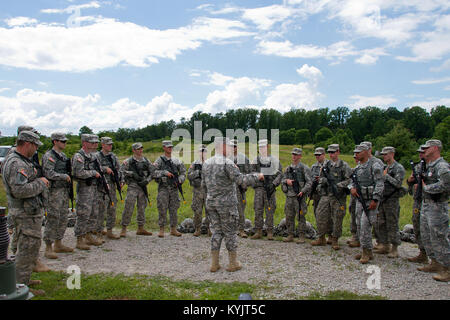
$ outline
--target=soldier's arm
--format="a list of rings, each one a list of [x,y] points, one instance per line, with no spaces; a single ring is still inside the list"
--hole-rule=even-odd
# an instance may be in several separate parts
[[[168,171],[166,170],[162,170],[162,161],[160,157],[154,162],[155,170],[153,176],[153,177],[158,179],[159,178],[167,177]]]
[[[379,164],[375,162],[372,167],[374,180],[375,184],[373,195],[373,199],[379,201],[383,198],[384,185],[383,170],[382,166]]]
[[[431,184],[426,185],[423,187],[423,191],[427,193],[434,194],[442,193],[444,192],[449,193],[450,191],[450,169],[448,163],[442,163],[436,170],[438,178],[438,182]]]
[[[130,170],[130,163],[131,159],[126,159],[122,164],[120,168],[120,171],[123,178],[125,181],[125,178],[130,178],[132,177],[134,172]]]
[[[385,175],[385,179],[396,188],[401,188],[403,180],[405,173],[403,166],[399,165],[395,171],[394,177],[388,174]]]
[[[185,182],[186,178],[186,168],[184,164],[181,160],[178,160],[178,164],[179,176],[179,183],[183,184]]]
[[[153,178],[153,173],[155,170],[154,166],[149,160],[147,164],[148,166],[148,171],[149,173],[145,180],[146,180],[147,183],[150,183]]]
[[[88,179],[92,177],[96,177],[97,171],[93,170],[85,170],[84,167],[84,157],[79,154],[75,154],[72,163],[73,174],[75,178],[82,179]]]
[[[277,170],[275,179],[273,180],[273,184],[275,187],[280,186],[283,175],[282,167],[281,162],[277,161],[278,163],[278,168]]]
[[[343,161],[344,179],[344,180],[336,184],[338,187],[343,188],[347,188],[349,184],[350,184],[352,180],[351,179],[352,170],[348,164],[344,161]]]
[[[311,190],[312,184],[312,175],[311,170],[308,166],[304,165],[305,179],[305,184],[301,191],[304,194],[309,194]]]
[[[43,167],[43,171],[44,177],[48,179],[48,180],[57,181],[63,181],[67,180],[68,176],[67,174],[62,174],[58,173],[55,171],[56,159],[54,159],[51,155],[45,154],[42,159]]]
[[[200,171],[201,170],[195,170],[195,164],[193,163],[188,170],[187,176],[188,180],[192,182],[193,181],[197,178],[199,177]]]
[[[39,179],[29,182],[29,178],[26,172],[27,172],[26,168],[19,163],[15,162],[12,163],[7,175],[8,181],[12,195],[16,198],[21,199],[33,198],[44,192],[47,188],[44,182]]]

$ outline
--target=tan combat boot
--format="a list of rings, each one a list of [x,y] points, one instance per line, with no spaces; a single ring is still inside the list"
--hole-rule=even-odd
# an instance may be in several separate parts
[[[363,251],[362,255],[360,259],[360,263],[362,264],[366,264],[371,260],[373,259],[373,254],[371,249],[363,249]]]
[[[92,233],[94,237],[95,235],[95,239],[102,244],[106,243],[106,241],[105,241],[101,232],[94,232]]]
[[[294,241],[294,237],[293,234],[289,234],[288,237],[284,238],[283,237],[283,242],[292,242]]]
[[[267,233],[267,240],[272,241],[274,240],[273,233],[273,231],[272,230],[268,230]]]
[[[304,244],[306,241],[305,235],[304,234],[300,234],[298,240],[294,241],[298,244]]]
[[[388,254],[390,251],[390,245],[388,244],[381,244],[380,249],[374,249],[374,251],[372,252],[379,254]]]
[[[127,228],[126,226],[122,226],[122,229],[120,235],[121,239],[123,237],[126,237],[127,232]]]
[[[74,251],[74,249],[63,245],[61,240],[55,240],[54,247],[53,245],[54,250],[52,250],[56,253],[69,253]]]
[[[262,231],[261,229],[257,229],[255,234],[251,237],[249,238],[254,240],[257,239],[261,239],[262,237]]]
[[[242,269],[242,265],[240,263],[237,259],[237,252],[235,251],[229,251],[229,264],[226,270],[230,272],[234,272],[239,270]]]
[[[171,227],[171,230],[170,235],[178,237],[180,237],[183,235],[175,229],[177,228],[175,227]]]
[[[101,235],[107,235],[107,230],[103,229],[101,233],[103,234]]]
[[[160,231],[159,232],[158,237],[163,238],[164,236],[164,231],[165,233],[164,227],[160,227]]]
[[[415,263],[428,263],[428,258],[425,250],[423,249],[421,249],[418,256],[410,258],[408,258],[408,261]]]
[[[325,235],[322,236],[315,240],[311,242],[311,245],[314,246],[325,246],[327,242],[326,243]]]
[[[332,248],[337,251],[338,250],[340,249],[339,242],[338,243],[338,238],[336,237],[332,237]]]
[[[391,249],[388,255],[389,258],[397,258],[399,257],[398,250],[398,246],[393,244]]]
[[[53,252],[52,245],[51,243],[47,243],[46,246],[45,252],[44,256],[49,259],[56,259],[59,257]]]
[[[76,248],[80,250],[90,250],[90,246],[86,244],[84,237],[80,236],[82,237],[77,237],[77,239]]]
[[[212,261],[210,271],[211,272],[217,272],[221,267],[219,263],[219,257],[220,251],[218,250],[213,250],[211,251]]]
[[[347,240],[346,243],[349,244],[352,242],[359,241],[357,238],[356,234],[354,232],[352,235],[352,238]]]
[[[442,269],[437,275],[433,276],[433,279],[437,281],[447,282],[450,281],[450,275],[449,268],[447,267],[442,267]]]
[[[117,240],[120,239],[121,236],[119,235],[115,235],[112,230],[113,229],[108,229],[106,233],[106,237],[109,239],[113,240]]]
[[[355,260],[359,260],[363,257],[363,253],[360,253],[354,256]],[[372,250],[369,250],[370,254],[369,252],[369,260],[373,260],[373,255]],[[364,249],[363,250],[364,252]]]
[[[355,241],[351,241],[349,244],[349,247],[354,248],[362,246],[360,244],[360,242],[357,238]]]
[[[46,265],[41,262],[39,258],[36,261],[36,263],[33,269],[33,272],[39,273],[44,272],[48,272],[52,270]]]
[[[103,242],[96,240],[92,233],[88,233],[84,238],[87,245],[101,246]]]
[[[240,230],[239,232],[239,236],[242,238],[248,238],[248,236],[244,230]]]
[[[193,234],[194,237],[199,237],[201,234],[200,228],[196,228],[194,233]]]
[[[332,245],[333,241],[332,239],[334,238],[330,235],[329,235],[326,242],[327,245]]]
[[[435,259],[431,259],[431,262],[425,266],[417,268],[418,271],[429,272],[440,272],[442,269],[442,265],[438,263]]]
[[[152,232],[150,232],[146,230],[145,230],[143,226],[138,226],[138,231],[137,229],[136,235],[151,236],[152,234]]]

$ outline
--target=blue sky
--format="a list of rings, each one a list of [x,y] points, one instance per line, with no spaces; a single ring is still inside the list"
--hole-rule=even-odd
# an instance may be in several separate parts
[[[18,125],[31,124],[45,134],[59,130],[76,133],[83,124],[97,131],[122,127],[136,128],[166,120],[188,118],[196,111],[215,113],[237,107],[276,108],[282,112],[301,107],[308,110],[325,107],[347,106],[352,109],[374,105],[384,108],[392,106],[399,109],[419,105],[429,110],[438,105],[450,105],[450,2],[442,0],[369,0],[198,1],[190,0],[168,1],[112,0],[108,1],[48,0],[18,1],[0,1],[0,130],[4,136],[14,134]]]

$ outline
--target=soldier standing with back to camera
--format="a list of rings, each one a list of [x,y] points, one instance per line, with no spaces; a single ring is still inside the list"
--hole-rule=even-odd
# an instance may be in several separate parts
[[[167,217],[167,211],[169,211],[171,236],[181,237],[182,234],[177,231],[176,229],[178,221],[177,211],[180,206],[179,189],[186,179],[186,168],[180,159],[172,157],[173,145],[171,141],[163,141],[163,145],[164,155],[160,156],[155,162],[155,171],[154,175],[155,179],[158,183],[158,190],[157,203],[159,215],[159,222],[160,230],[158,237],[164,237],[164,233]]]
[[[145,210],[149,201],[148,196],[147,186],[152,179],[153,175],[155,169],[153,165],[147,158],[143,156],[143,147],[142,143],[136,143],[132,145],[133,156],[125,160],[121,166],[120,171],[128,186],[124,209],[122,215],[122,230],[119,237],[126,237],[127,229],[128,225],[130,224],[136,202],[137,202],[137,219],[138,229],[135,235],[151,236],[152,233],[144,229],[146,219],[145,216]]]
[[[268,140],[260,140],[258,144],[260,153],[251,165],[251,171],[255,173],[259,173],[259,181],[254,186],[255,194],[254,198],[255,226],[256,232],[250,239],[261,239],[264,220],[264,210],[266,213],[266,217],[265,222],[267,230],[267,240],[274,240],[273,235],[273,231],[274,223],[273,219],[276,208],[276,187],[281,184],[282,172],[282,166],[278,159],[271,155],[268,155]]]
[[[72,182],[70,176],[68,161],[70,161],[63,151],[66,147],[67,139],[64,133],[57,132],[51,135],[53,148],[45,153],[42,159],[43,174],[50,182],[49,202],[44,233],[44,241],[46,244],[45,257],[52,259],[58,259],[57,253],[68,253],[73,252],[73,248],[70,248],[62,244],[65,232],[67,228],[68,220],[69,189]]]
[[[405,168],[394,159],[395,152],[395,148],[391,147],[384,147],[381,153],[386,163],[383,174],[385,180],[383,198],[380,205],[377,220],[377,224],[379,240],[381,247],[380,249],[374,249],[374,253],[387,254],[389,258],[398,258],[398,253],[397,248],[401,243],[399,231],[399,224],[400,208],[399,197],[404,196],[402,184],[405,173]],[[388,248],[390,244],[393,248]]]
[[[422,191],[417,189],[418,187],[418,182],[416,178],[411,174],[407,181],[408,185],[408,193],[413,196],[414,201],[413,206],[412,220],[414,233],[417,244],[419,248],[419,253],[417,257],[408,258],[408,261],[418,263],[428,263],[428,257],[421,237],[420,226],[420,221],[422,201]],[[426,173],[421,171],[426,168],[423,145],[416,151],[419,153],[419,163],[415,164],[415,169],[416,173],[423,176]]]
[[[203,208],[205,208],[205,222],[208,227],[208,234],[210,234],[210,223],[208,214],[206,206],[206,191],[205,186],[202,186],[202,170],[204,163],[206,160],[206,154],[207,152],[206,145],[201,145],[199,149],[199,159],[195,160],[191,165],[188,171],[187,176],[191,186],[193,187],[193,198],[191,207],[194,212],[194,223],[195,231],[193,236],[197,237],[200,236],[201,230]]]
[[[311,171],[305,164],[301,163],[302,153],[302,149],[298,148],[294,148],[291,153],[292,155],[292,163],[286,169],[283,175],[281,184],[282,186],[282,190],[286,195],[285,209],[286,224],[288,232],[288,237],[283,239],[284,242],[291,242],[294,240],[295,218],[298,218],[299,239],[295,243],[305,243],[306,223],[306,219],[305,217],[307,213],[306,196],[309,192],[312,184]],[[294,183],[298,183],[298,193],[294,187]],[[301,201],[297,200],[301,198]]]
[[[442,143],[440,140],[428,140],[424,146],[425,156],[427,164],[427,169],[423,181],[423,196],[421,217],[420,224],[422,240],[427,254],[431,259],[431,263],[423,267],[418,268],[419,271],[430,272],[437,272],[433,279],[437,281],[447,282],[450,281],[450,245],[448,237],[449,229],[448,203],[450,192],[450,167],[447,161],[441,157]]]
[[[39,251],[41,243],[41,232],[44,209],[42,197],[43,192],[49,189],[49,181],[43,177],[37,177],[37,172],[31,159],[33,155],[42,144],[39,140],[39,136],[31,131],[23,131],[18,135],[17,148],[7,158],[4,163],[2,169],[2,177],[8,201],[9,213],[13,218],[17,239],[16,268],[16,277],[17,283],[28,285],[40,284],[40,280],[31,280],[30,277],[33,269],[39,256]],[[30,291],[36,295],[43,295],[44,291],[30,289]]]

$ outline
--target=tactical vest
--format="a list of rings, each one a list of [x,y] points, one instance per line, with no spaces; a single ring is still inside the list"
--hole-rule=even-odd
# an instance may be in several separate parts
[[[78,152],[84,159],[84,170],[90,170],[88,171],[94,170],[96,171],[94,166],[95,158],[93,154],[92,153],[90,158],[89,158],[85,155],[83,154],[85,153]],[[84,183],[88,186],[90,186],[94,184],[98,185],[100,183],[99,179],[94,178],[96,177],[92,177],[85,179],[74,177],[79,181],[86,182]]]
[[[67,170],[67,161],[71,161],[70,160],[59,155],[56,151],[52,149],[51,152],[55,159],[55,164],[54,171],[59,174],[69,174]],[[54,188],[69,187],[69,184],[65,181],[57,181],[51,180],[51,188]]]
[[[436,168],[438,164],[442,163],[442,162],[446,163],[446,161],[442,158],[441,158],[432,166],[428,166],[425,174],[424,175],[423,179],[426,185],[434,184],[438,182],[439,181]],[[423,200],[431,200],[435,202],[447,202],[449,197],[449,193],[448,192],[444,192],[436,194],[434,194],[428,193],[423,190]]]
[[[146,178],[151,174],[150,169],[150,163],[148,159],[144,157],[142,161],[138,161],[131,157],[129,161],[129,169],[134,172],[138,174],[141,178]],[[133,177],[131,179],[134,181]]]
[[[178,166],[175,165],[175,163],[173,163],[172,159],[166,160],[165,160],[162,155],[160,158],[162,162],[162,165],[160,170],[170,171],[171,172],[176,172],[178,175],[179,173]],[[172,187],[172,184],[169,184],[170,179],[166,176],[163,177],[156,180],[160,187],[163,186],[167,186],[171,185]]]
[[[268,163],[262,163],[260,157],[260,156],[257,157],[256,172],[261,173],[262,173],[262,168],[271,168],[272,164],[272,163],[271,159]],[[269,184],[270,183],[275,179],[275,175],[264,175],[265,181],[265,183]],[[255,185],[255,187],[262,187],[264,186],[264,182],[258,180]]]
[[[113,154],[109,154],[106,156],[102,153],[104,152],[99,151],[99,158],[101,166],[105,166],[111,168],[109,169],[113,169],[116,168],[116,164],[115,159],[112,155]],[[106,179],[108,184],[113,184],[112,176],[108,174],[105,174],[105,179]]]
[[[193,166],[194,171],[199,170],[200,170],[200,175],[192,181],[189,181],[191,186],[195,187],[193,188],[197,188],[201,187],[201,182],[202,178],[201,177],[201,173],[203,166],[202,164],[198,163],[194,163]]]
[[[362,193],[365,200],[373,200],[373,193],[375,189],[375,181],[373,173],[373,169],[374,161],[372,157],[363,165],[358,165],[355,169],[357,176],[359,184],[360,184]]]
[[[345,180],[345,173],[343,169],[344,168],[342,160],[338,160],[337,164],[333,166],[331,165],[332,161],[328,161],[325,166],[328,170],[330,176],[331,175],[334,179],[335,184],[336,184],[344,180]],[[330,183],[328,182],[326,186],[320,186],[321,195],[332,195],[333,193],[332,188]]]

